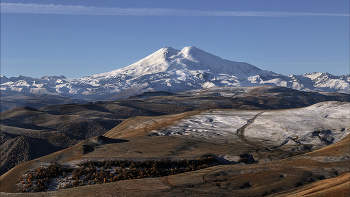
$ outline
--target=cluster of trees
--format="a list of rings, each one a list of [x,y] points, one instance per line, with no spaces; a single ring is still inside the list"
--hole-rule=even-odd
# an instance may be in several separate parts
[[[166,176],[205,168],[218,161],[214,157],[208,156],[210,157],[203,157],[196,159],[189,160],[185,159],[179,160],[169,160],[165,159],[141,161],[121,160],[95,161],[90,161],[79,164],[77,168],[73,169],[72,167],[65,167],[59,164],[52,164],[47,167],[40,167],[36,169],[36,173],[27,173],[26,180],[23,180],[23,176],[21,176],[19,181],[24,185],[23,189],[18,191],[24,192],[37,191],[35,192],[43,191],[47,189],[51,179],[54,178],[61,177],[66,178],[66,182],[64,186],[59,186],[59,188],[68,188],[92,184],[98,184],[123,180],[154,177]],[[36,184],[32,184],[34,179]],[[70,178],[73,182],[69,181]]]
[[[79,164],[78,166],[85,168],[89,168],[96,167],[104,169],[110,169],[113,167],[117,167],[133,169],[133,168],[142,169],[151,169],[149,168],[161,169],[176,168],[174,167],[181,168],[197,168],[198,166],[205,165],[205,164],[209,165],[217,161],[216,160],[213,156],[208,156],[190,160],[189,159],[175,160],[164,159],[154,160],[135,161],[129,160],[115,160],[93,161],[89,161]]]
[[[60,164],[51,164],[46,167],[39,167],[33,172],[27,172],[25,176],[21,175],[19,179],[19,183],[20,182],[25,186],[21,189],[18,189],[19,192],[31,192],[33,191],[38,192],[42,191],[47,190],[52,178],[55,178],[61,176],[66,177],[67,174],[72,172],[74,168],[70,167],[66,167]]]
[[[216,159],[210,156],[211,157],[204,157],[196,159],[190,160],[185,159],[181,160],[169,160],[165,159],[153,160],[140,161],[120,160],[98,161],[90,161],[83,163],[79,165],[80,167],[73,172],[73,179],[78,180],[83,176],[82,181],[88,181],[88,185],[94,183],[96,184],[130,179],[143,178],[165,176],[205,168],[214,163]],[[75,184],[84,184],[84,183],[76,181],[78,182]],[[96,167],[99,169],[98,171]]]

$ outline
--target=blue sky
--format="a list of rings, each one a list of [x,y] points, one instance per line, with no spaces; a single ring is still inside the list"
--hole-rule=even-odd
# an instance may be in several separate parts
[[[299,74],[310,72],[328,72],[335,75],[349,74],[349,0],[215,0],[179,0],[175,1],[167,0],[131,0],[125,1],[111,0],[1,0],[1,74],[9,77],[21,75],[33,77],[38,77],[54,75],[63,75],[69,78],[81,77],[113,70],[127,66],[166,46],[170,46],[179,50],[186,46],[193,46],[228,60],[246,62],[265,70],[270,70],[284,75]]]

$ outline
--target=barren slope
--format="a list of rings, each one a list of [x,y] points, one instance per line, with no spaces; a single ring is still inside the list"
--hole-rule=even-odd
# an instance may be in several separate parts
[[[140,179],[121,181],[103,184],[85,186],[51,192],[30,194],[25,194],[27,196],[91,196],[109,195],[114,196],[120,195],[127,196],[202,196],[265,196],[272,194],[275,196],[288,196],[292,195],[297,196],[303,195],[310,196],[318,196],[322,195],[331,196],[347,196],[350,194],[349,185],[349,170],[350,163],[349,159],[330,162],[318,161],[315,157],[335,154],[342,155],[350,155],[349,145],[350,137],[348,136],[339,142],[329,146],[310,153],[282,160],[259,164],[241,165],[220,165],[196,171],[165,177]],[[22,196],[23,194],[9,194],[1,193],[2,196]],[[0,179],[2,185],[7,176],[2,176]],[[27,167],[33,166],[33,162],[28,162]],[[19,165],[23,168],[18,168],[18,170],[24,170],[23,165]]]
[[[1,113],[1,131],[8,135],[15,134],[34,143],[46,144],[50,148],[31,151],[28,146],[21,151],[28,156],[18,158],[16,162],[2,162],[0,168],[2,173],[22,162],[40,157],[58,150],[70,147],[85,139],[98,135],[102,135],[117,125],[125,119],[136,116],[157,116],[182,113],[190,111],[198,111],[212,109],[244,109],[255,110],[284,109],[308,106],[315,103],[329,100],[342,101],[350,101],[348,95],[339,93],[313,92],[304,92],[282,87],[270,86],[256,86],[252,87],[215,87],[178,93],[177,94],[166,92],[149,92],[136,96],[125,99],[109,102],[99,102],[84,104],[74,104],[56,105],[48,106],[38,109],[27,107],[20,107]],[[6,143],[3,140],[0,145],[2,148],[4,161],[9,161],[6,157],[11,157],[9,153],[17,148],[12,147],[18,143]]]
[[[350,136],[345,137],[348,133],[350,128],[347,115],[348,103],[330,102],[299,109],[269,111],[269,122],[277,121],[280,113],[288,120],[302,112],[306,118],[309,115],[323,122],[323,130],[331,130],[326,134],[333,137],[332,143],[321,143],[320,135],[312,135],[314,127],[306,121],[304,134],[310,133],[309,139],[316,139],[293,144],[288,144],[278,147],[271,147],[271,140],[267,142],[260,140],[258,135],[254,138],[246,134],[247,129],[252,133],[256,123],[260,124],[264,120],[263,113],[257,116],[261,111],[227,110],[217,110],[213,117],[208,117],[213,110],[192,112],[155,117],[135,117],[127,120],[102,136],[88,139],[70,148],[19,165],[0,177],[1,191],[13,192],[17,191],[18,178],[22,172],[55,162],[66,165],[73,165],[85,160],[118,159],[144,160],[164,158],[172,159],[195,158],[206,155],[214,155],[218,160],[218,165],[204,169],[163,177],[121,181],[98,185],[81,186],[76,188],[32,194],[40,196],[44,195],[65,196],[95,196],[99,195],[154,196],[218,195],[227,196],[263,196],[285,192],[277,195],[300,194],[304,193],[319,194],[329,194],[332,190],[323,189],[327,184],[336,185],[340,192],[340,196],[347,196],[348,181],[347,174],[350,170]],[[182,127],[191,131],[189,135],[167,132],[167,131]],[[299,121],[296,127],[289,126],[289,131],[299,136],[298,129],[304,123]],[[217,135],[210,133],[216,129],[226,130],[225,135]],[[333,121],[331,126],[326,124],[330,117]],[[199,129],[203,129],[204,136],[198,135]],[[340,132],[336,127],[346,128]],[[304,113],[312,108],[313,113]],[[310,148],[295,148],[305,146],[306,144]],[[166,135],[153,135],[162,132]],[[232,130],[228,129],[231,124]],[[207,138],[214,135],[214,138]],[[224,139],[220,141],[220,136]],[[280,141],[277,137],[275,141]]]

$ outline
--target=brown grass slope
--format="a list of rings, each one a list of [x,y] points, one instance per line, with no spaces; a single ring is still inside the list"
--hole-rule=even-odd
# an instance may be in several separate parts
[[[332,186],[339,192],[335,195],[349,196],[348,187],[349,183],[348,174],[350,170],[350,135],[339,142],[308,153],[280,160],[265,163],[218,165],[201,170],[163,177],[132,180],[115,182],[106,184],[85,186],[57,191],[31,194],[25,195],[44,196],[96,196],[107,195],[116,196],[120,195],[127,196],[218,196],[257,196],[280,195],[284,196],[304,194],[309,196],[332,195],[335,189],[326,188]],[[75,163],[85,159],[150,159],[167,158],[171,159],[184,158],[192,158],[204,155],[221,155],[232,154],[239,155],[251,151],[250,144],[238,143],[229,143],[223,144],[195,139],[182,138],[173,136],[150,136],[148,132],[153,129],[157,129],[174,124],[181,119],[199,112],[187,112],[187,113],[157,117],[135,117],[127,120],[110,131],[105,136],[95,137],[81,142],[73,147],[18,165],[0,177],[0,192],[16,192],[16,185],[19,175],[29,169],[34,168],[45,163],[57,162],[62,164]],[[10,194],[0,193],[5,196],[21,195],[23,194]]]
[[[336,196],[349,196],[350,194],[350,173],[344,173],[338,177],[322,180],[316,183],[312,183],[301,188],[291,190],[278,194],[272,196],[281,197],[287,196],[290,197],[297,197],[301,196],[310,197],[323,196],[327,197]]]
[[[5,170],[0,171],[0,175],[8,169],[19,163],[45,155],[53,151],[70,147],[85,139],[98,135],[102,135],[120,123],[125,119],[136,116],[155,116],[175,114],[191,111],[198,111],[210,109],[283,109],[307,106],[318,102],[330,100],[349,101],[350,98],[345,94],[333,93],[325,93],[303,92],[281,87],[267,86],[257,86],[247,92],[244,87],[227,87],[219,90],[210,88],[192,92],[190,91],[176,94],[172,94],[161,92],[145,93],[137,96],[110,102],[99,102],[84,104],[71,104],[46,106],[42,108],[38,109],[27,107],[20,107],[10,110],[1,113],[1,131],[10,134],[16,134],[25,138],[29,138],[33,141],[39,142],[43,141],[51,147],[49,152],[42,152],[43,149],[38,149],[39,153],[33,154],[29,152],[28,158],[22,157],[17,161],[10,164],[2,161],[0,168]],[[0,144],[3,150],[3,160],[7,160],[5,152],[11,152],[12,149],[8,144],[4,145]],[[231,96],[224,96],[219,93],[220,91],[226,93],[231,93]],[[143,129],[149,130],[149,125],[154,125],[151,123]],[[11,143],[15,145],[18,143]]]
[[[340,142],[307,154],[269,163],[246,165],[224,165],[216,166],[196,171],[175,175],[165,177],[141,179],[122,181],[104,184],[86,186],[50,192],[27,194],[24,196],[121,196],[227,196],[266,196],[270,195],[275,196],[349,196],[350,192],[349,187],[349,160],[330,162],[321,162],[314,159],[320,156],[328,155],[332,153],[341,152],[337,155],[346,155],[350,154],[348,146],[350,137],[349,136]],[[24,194],[15,194],[1,193],[2,196],[21,196]],[[17,170],[25,170],[22,163]],[[28,167],[33,166],[32,161],[25,165]],[[338,175],[334,175],[334,170],[338,170]],[[323,180],[316,180],[323,175]],[[4,177],[0,177],[0,181],[3,181]]]
[[[149,134],[150,131],[160,129],[171,125],[182,119],[190,116],[195,115],[200,113],[200,111],[189,111],[191,112],[180,113],[182,114],[169,115],[154,117],[142,117],[138,116],[130,118],[120,124],[103,135],[106,137],[113,138],[133,137],[141,135]]]
[[[348,172],[342,173],[340,176],[328,179],[322,180],[318,182],[312,183],[302,187],[290,190],[274,195],[275,196],[305,196],[309,197],[314,196],[350,196],[350,165],[346,164],[345,168],[349,169]],[[342,140],[342,141],[312,152],[304,155],[307,157],[312,157],[316,158],[323,157],[325,158],[330,157],[332,158],[337,157],[349,158],[350,152],[350,137],[349,135]]]

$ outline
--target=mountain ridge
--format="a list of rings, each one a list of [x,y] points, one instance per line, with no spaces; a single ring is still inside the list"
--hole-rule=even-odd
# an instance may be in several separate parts
[[[5,76],[1,76],[1,91],[12,92],[54,94],[77,99],[98,100],[102,100],[110,95],[114,95],[113,98],[123,98],[149,91],[156,91],[179,92],[195,89],[206,88],[217,86],[242,86],[273,85],[287,87],[304,91],[324,91],[348,93],[350,89],[350,75],[335,76],[328,73],[306,73],[302,75],[294,75],[286,76],[269,71],[261,69],[245,62],[237,62],[226,60],[197,48],[193,46],[189,46],[179,50],[169,47],[165,47],[160,49],[146,57],[126,67],[107,72],[79,78],[66,78],[63,76],[45,76],[41,78],[34,78],[22,76],[8,78]]]

